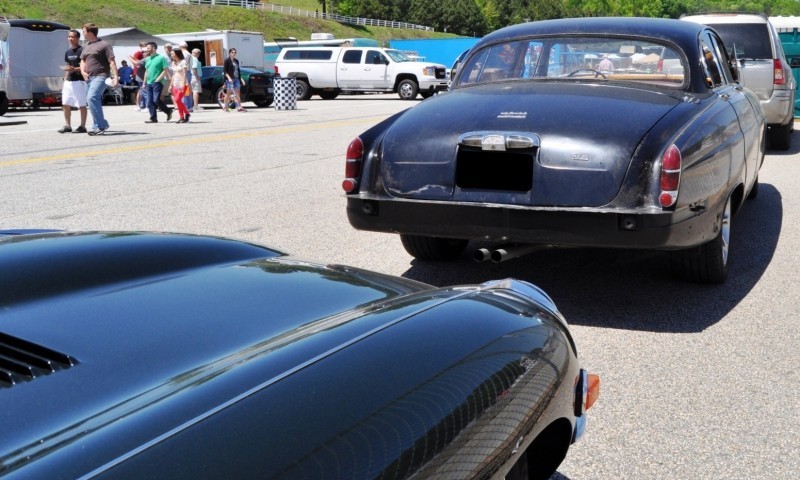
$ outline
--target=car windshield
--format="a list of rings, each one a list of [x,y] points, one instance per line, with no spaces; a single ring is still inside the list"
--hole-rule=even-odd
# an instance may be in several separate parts
[[[622,39],[618,37],[581,37],[571,36],[560,38],[535,38],[488,45],[475,52],[464,66],[457,82],[457,86],[465,86],[503,81],[552,79],[590,81],[612,81],[639,82],[681,89],[689,72],[682,57],[674,48],[645,39]]]
[[[404,53],[398,50],[385,50],[385,52],[393,61],[398,62],[409,62],[414,61]]]

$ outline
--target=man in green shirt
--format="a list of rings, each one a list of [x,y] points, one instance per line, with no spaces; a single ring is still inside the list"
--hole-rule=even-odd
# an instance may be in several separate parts
[[[149,42],[146,47],[145,72],[145,81],[148,100],[148,106],[150,117],[145,123],[157,123],[157,109],[161,111],[167,115],[167,121],[170,121],[172,115],[173,109],[168,107],[165,102],[161,97],[163,87],[161,80],[169,76],[169,72],[168,68],[169,62],[167,58],[157,53],[157,44],[154,42]]]

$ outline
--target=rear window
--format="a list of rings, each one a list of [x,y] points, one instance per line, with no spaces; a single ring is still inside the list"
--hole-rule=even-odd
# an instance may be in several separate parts
[[[730,55],[735,56],[740,59],[773,59],[769,30],[766,24],[761,23],[757,24],[711,24],[710,26],[719,33]]]
[[[688,69],[679,53],[671,47],[645,38],[622,38],[611,35],[576,35],[565,37],[547,37],[516,40],[488,45],[474,52],[460,71],[456,87],[494,82],[551,80],[580,81],[607,81],[638,82],[673,88],[682,88]]]
[[[284,60],[330,60],[332,56],[332,51],[328,50],[287,50],[284,56]]]

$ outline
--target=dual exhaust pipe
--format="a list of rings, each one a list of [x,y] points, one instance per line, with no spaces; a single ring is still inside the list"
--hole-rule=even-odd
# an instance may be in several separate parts
[[[495,249],[481,248],[476,250],[473,255],[473,259],[477,262],[482,262],[490,260],[496,263],[498,263],[525,255],[536,251],[543,250],[550,247],[549,245],[515,245],[511,244],[493,248]]]

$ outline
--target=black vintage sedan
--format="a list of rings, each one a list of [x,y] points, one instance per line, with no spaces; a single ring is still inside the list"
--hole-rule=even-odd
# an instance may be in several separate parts
[[[245,82],[240,91],[242,98],[242,102],[252,102],[258,107],[262,108],[270,106],[274,102],[273,89],[273,80],[274,74],[270,72],[263,72],[252,68],[242,67],[241,74]],[[222,66],[203,66],[202,73],[200,103],[216,103],[222,108],[225,95],[225,84]]]
[[[511,478],[547,478],[585,429],[587,411],[599,394],[599,379],[580,368],[568,326],[550,298],[533,284],[512,280],[442,288],[344,266],[307,262],[258,245],[220,238],[153,233],[30,233],[4,236],[0,233],[0,474],[6,479],[143,478],[267,478],[271,479],[482,478],[506,474]]]
[[[471,239],[498,244],[498,248],[478,251],[474,258],[500,260],[546,245],[669,250],[673,271],[692,281],[721,283],[727,275],[731,219],[747,198],[757,195],[759,170],[765,155],[765,119],[757,98],[737,83],[737,72],[718,35],[708,27],[675,20],[634,18],[586,18],[532,22],[502,29],[483,38],[465,58],[448,93],[426,101],[371,128],[349,144],[344,183],[349,221],[357,229],[399,233],[406,251],[422,260],[450,260],[459,258]]]

